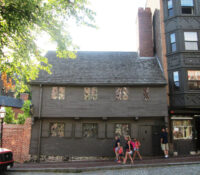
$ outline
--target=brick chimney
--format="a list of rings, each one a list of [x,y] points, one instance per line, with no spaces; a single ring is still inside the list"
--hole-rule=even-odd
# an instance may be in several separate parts
[[[139,53],[140,57],[153,57],[154,55],[153,44],[153,40],[152,23],[152,16],[151,9],[149,8],[144,8],[146,9],[140,8],[139,7],[138,14],[138,25],[139,43]]]
[[[28,100],[29,96],[29,94],[27,93],[21,93],[20,95],[20,99],[24,100],[24,101]]]

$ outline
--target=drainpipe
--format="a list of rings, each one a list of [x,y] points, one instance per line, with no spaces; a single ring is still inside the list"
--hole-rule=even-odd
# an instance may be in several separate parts
[[[39,106],[39,116],[38,116],[40,124],[39,125],[39,129],[38,140],[38,144],[37,149],[38,147],[37,154],[37,162],[40,162],[40,156],[41,144],[41,140],[42,126],[41,112],[42,110],[42,103],[43,89],[42,84],[40,84],[40,91]]]

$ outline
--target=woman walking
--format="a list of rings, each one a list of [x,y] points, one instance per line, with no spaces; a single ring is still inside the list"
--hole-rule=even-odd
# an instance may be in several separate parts
[[[133,160],[131,156],[132,152],[133,153],[132,149],[133,149],[131,142],[131,140],[130,136],[125,136],[126,143],[125,150],[125,157],[123,163],[123,164],[127,164],[126,163],[128,156],[131,161],[131,164],[133,164]]]
[[[136,153],[140,159],[141,161],[142,159],[142,158],[139,151],[139,147],[141,146],[140,142],[136,139],[134,139],[135,146],[134,149],[133,161],[135,159]]]

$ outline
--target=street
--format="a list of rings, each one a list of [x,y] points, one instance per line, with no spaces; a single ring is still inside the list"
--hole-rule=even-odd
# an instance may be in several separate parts
[[[100,171],[90,172],[78,173],[78,175],[199,175],[200,173],[200,168],[199,164],[194,164],[192,165],[188,165],[174,166],[158,167],[146,168],[130,169],[112,170]],[[24,173],[20,172],[6,172],[8,173],[4,173],[4,175],[56,175],[65,175],[63,174],[71,175],[75,175],[75,173],[54,173],[56,172],[48,173],[43,173],[33,172],[35,173],[27,172]]]

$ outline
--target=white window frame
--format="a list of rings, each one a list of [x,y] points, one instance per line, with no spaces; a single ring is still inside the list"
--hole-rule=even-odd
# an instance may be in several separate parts
[[[171,52],[173,52],[177,51],[176,42],[176,33],[171,33],[170,36],[170,48]],[[172,40],[172,36],[174,35],[174,40]],[[173,47],[174,46],[176,47]],[[175,49],[174,50],[174,48],[175,48]]]
[[[180,86],[180,82],[179,71],[174,71],[173,74],[173,80],[174,86],[176,90],[179,90]]]
[[[169,18],[170,17],[174,16],[174,11],[173,4],[173,0],[169,0],[167,1],[168,13]]]
[[[184,32],[184,36],[185,50],[198,50],[198,33],[197,32],[187,31],[188,32]],[[196,45],[194,45],[195,47],[196,48],[190,47],[192,46],[188,45],[192,43]],[[195,34],[196,36],[192,38],[192,35],[190,34]]]
[[[186,15],[190,15],[194,14],[194,0],[181,0],[181,10],[182,14]],[[183,13],[183,9],[190,9],[191,11],[191,13]],[[188,4],[183,2],[187,2],[187,1],[191,1],[193,3],[189,4],[189,2]]]

